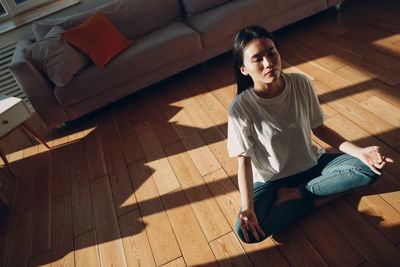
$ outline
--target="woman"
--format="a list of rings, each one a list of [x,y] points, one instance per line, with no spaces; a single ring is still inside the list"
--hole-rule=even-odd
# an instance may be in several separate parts
[[[317,207],[357,187],[369,185],[378,178],[384,165],[393,160],[382,155],[378,146],[360,147],[346,140],[323,123],[326,118],[320,107],[312,82],[303,74],[283,74],[281,60],[273,36],[261,27],[249,27],[242,30],[235,38],[233,51],[238,90],[238,95],[230,105],[228,121],[228,150],[230,157],[238,157],[238,179],[242,205],[236,225],[236,232],[243,241],[249,243],[259,242],[268,236],[281,231],[300,218],[310,213]],[[312,144],[311,139],[311,132],[320,139],[343,152],[339,154],[330,154]]]

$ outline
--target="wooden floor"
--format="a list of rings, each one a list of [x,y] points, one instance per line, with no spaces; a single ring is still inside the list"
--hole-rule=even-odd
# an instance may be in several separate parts
[[[236,179],[236,160],[228,158],[226,149],[227,109],[235,94],[231,56],[226,54],[162,82],[70,124],[66,129],[45,130],[35,115],[29,122],[47,141],[53,149],[49,152],[42,146],[30,143],[17,131],[1,142],[17,178],[10,178],[4,166],[0,168],[3,189],[11,202],[10,211],[1,213],[0,242],[0,266],[233,266],[400,266],[400,3],[395,0],[348,0],[339,14],[331,9],[276,33],[286,72],[301,72],[312,78],[324,111],[328,116],[326,123],[348,139],[363,146],[379,144],[385,153],[395,159],[397,163],[388,165],[383,176],[377,183],[359,190],[323,207],[282,233],[257,244],[249,245],[240,242],[232,230],[240,207],[240,198]],[[313,140],[325,148],[329,147],[318,140]]]

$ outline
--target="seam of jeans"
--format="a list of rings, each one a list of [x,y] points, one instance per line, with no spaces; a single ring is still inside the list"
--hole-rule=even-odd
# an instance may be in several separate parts
[[[333,169],[333,171],[337,170],[337,166],[331,166],[329,167],[325,167],[323,171],[321,172],[322,174],[328,172],[332,172]],[[352,170],[356,169],[360,171],[363,169],[359,166],[349,165],[343,165],[349,168],[346,170]],[[343,167],[342,165],[341,167]]]
[[[347,174],[353,172],[358,169],[359,170],[361,169],[356,167],[354,169],[350,170],[348,170],[339,174],[340,173],[333,175],[332,175],[321,180],[313,183],[311,184],[309,184],[309,186],[313,186],[323,182],[334,177],[341,176],[343,174]],[[307,184],[306,186],[308,186]]]

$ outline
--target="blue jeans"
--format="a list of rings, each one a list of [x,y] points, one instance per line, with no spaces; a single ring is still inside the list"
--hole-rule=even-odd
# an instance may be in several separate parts
[[[315,208],[314,199],[319,197],[331,195],[344,192],[359,187],[368,185],[375,181],[379,176],[373,172],[370,168],[358,159],[346,154],[332,154],[324,153],[320,158],[317,165],[305,171],[285,178],[270,182],[255,182],[253,191],[254,207],[258,222],[267,237],[277,233],[285,229],[297,220],[311,213]],[[292,200],[273,206],[276,199],[277,190],[281,187],[299,188],[302,198],[300,199]],[[246,242],[242,231],[240,227],[240,219],[238,218],[236,225],[236,232],[241,239]],[[261,242],[255,239],[250,230],[249,233],[250,243]]]

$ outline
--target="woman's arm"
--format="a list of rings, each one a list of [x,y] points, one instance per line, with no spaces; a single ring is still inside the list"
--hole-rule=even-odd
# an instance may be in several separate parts
[[[238,181],[241,198],[242,210],[254,210],[253,195],[253,181],[252,176],[251,161],[250,157],[239,156],[238,159]]]
[[[356,145],[348,141],[340,135],[335,131],[328,127],[324,123],[316,128],[312,129],[313,134],[320,139],[326,143],[340,150],[341,151],[359,159],[364,163],[371,168],[371,170],[380,175],[381,173],[376,169],[380,169],[388,162],[393,163],[393,160],[382,155],[379,146],[372,146],[363,148]]]
[[[239,189],[241,196],[242,211],[239,214],[239,218],[241,221],[240,226],[243,233],[247,242],[249,242],[249,236],[248,231],[251,231],[256,239],[259,240],[259,232],[264,238],[265,235],[258,223],[258,221],[254,211],[253,188],[253,182],[251,165],[251,161],[250,157],[238,156],[238,177]]]

